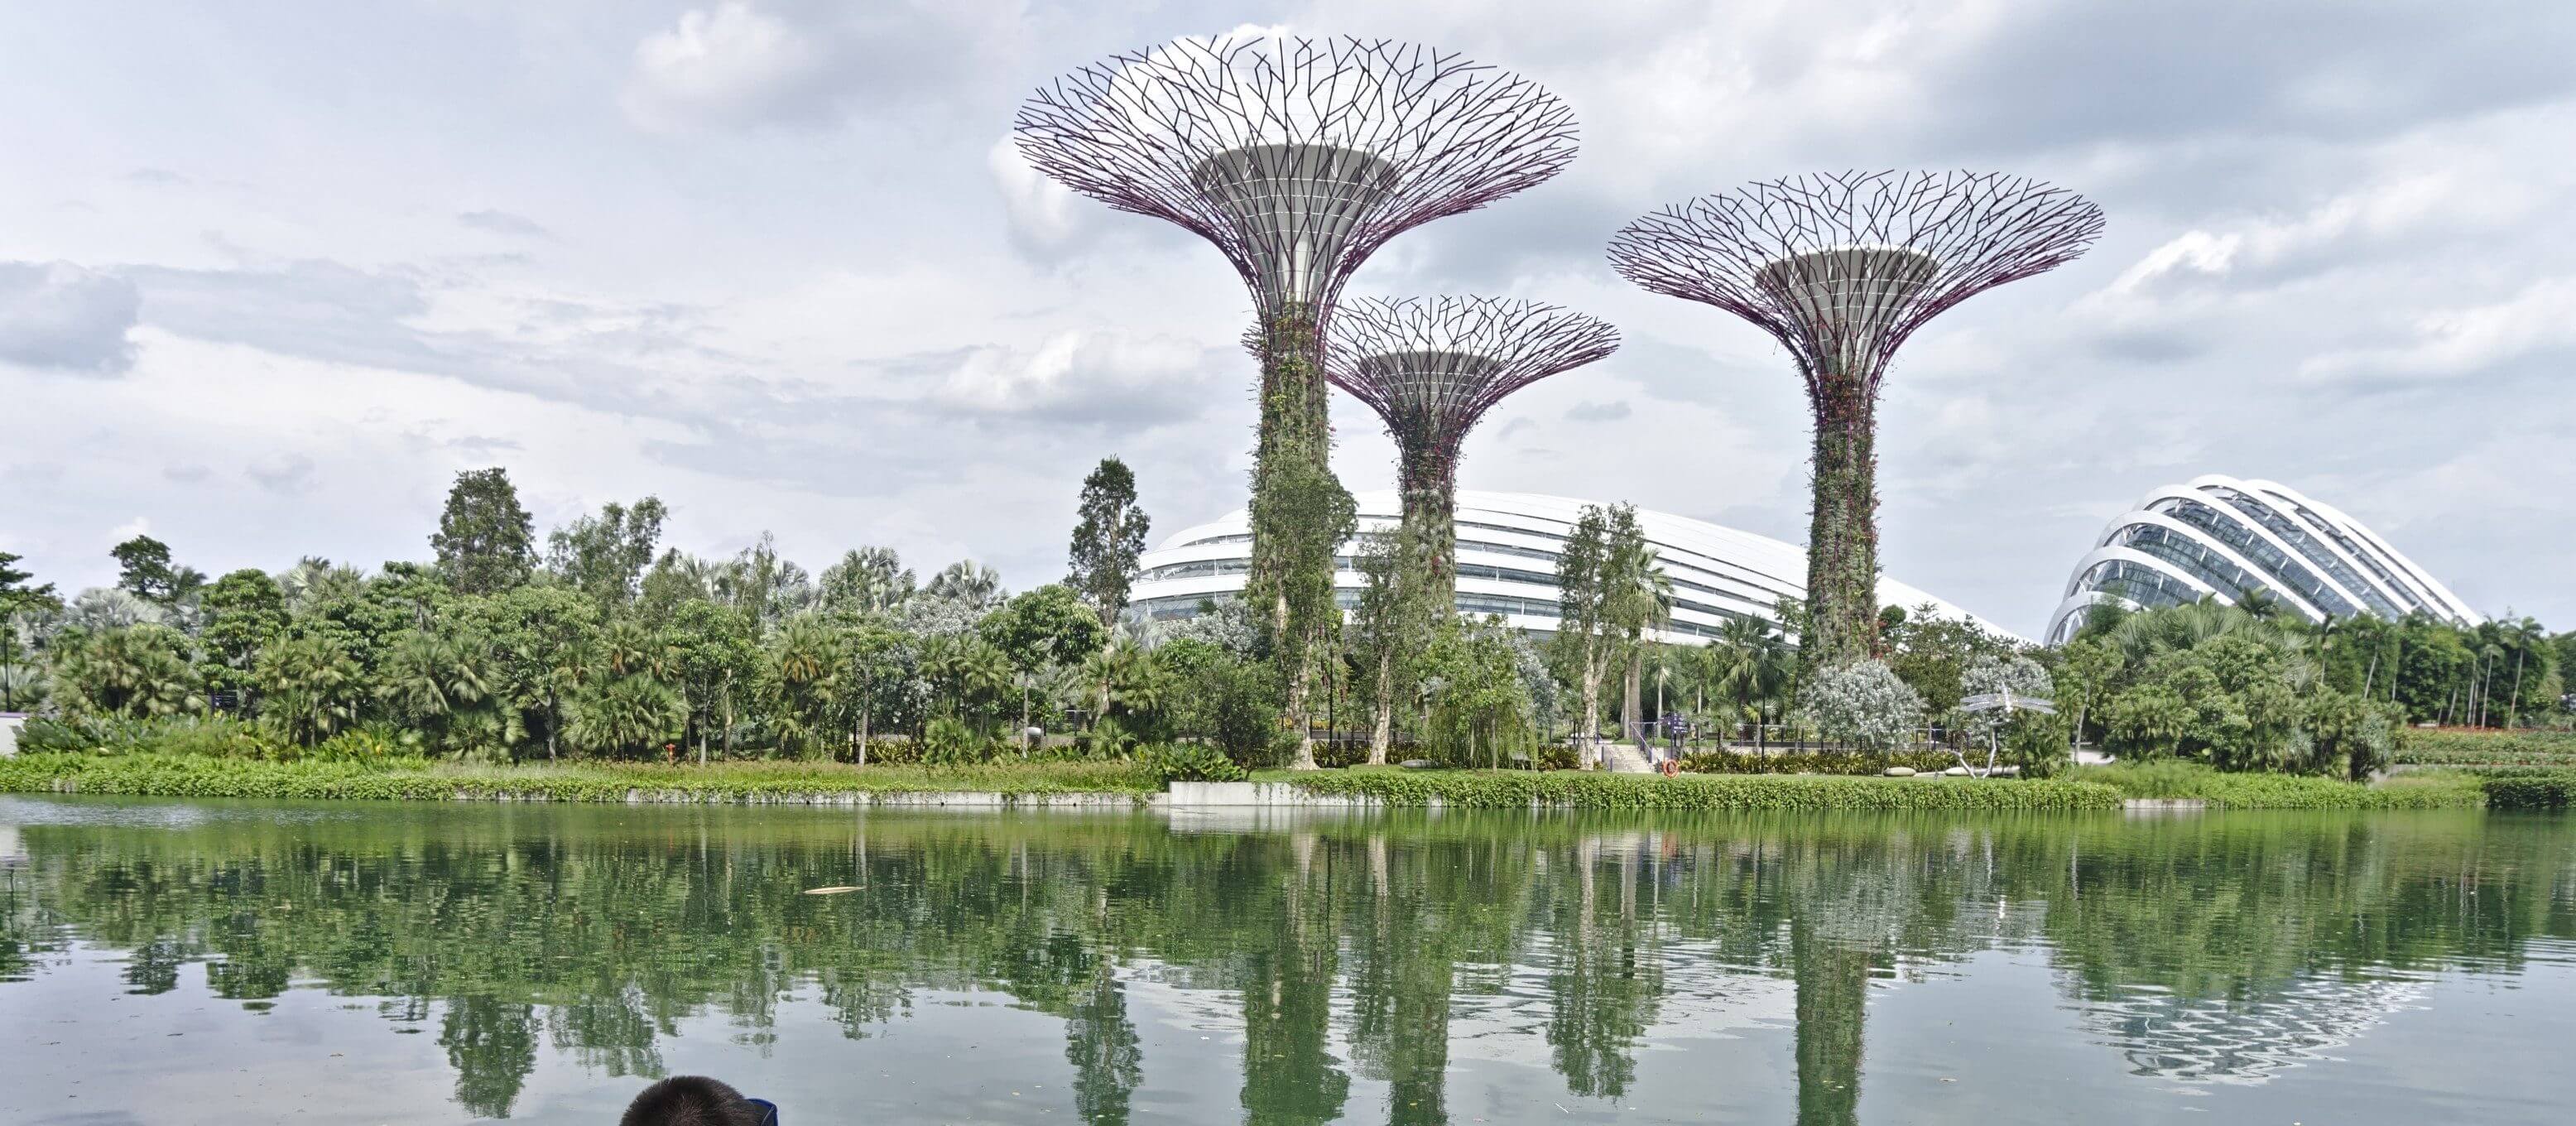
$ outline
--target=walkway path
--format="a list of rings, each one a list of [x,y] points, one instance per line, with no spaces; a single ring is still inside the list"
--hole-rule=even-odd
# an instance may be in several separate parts
[[[1654,773],[1654,768],[1640,748],[1636,744],[1622,742],[1608,744],[1608,759],[1610,771],[1616,773]]]

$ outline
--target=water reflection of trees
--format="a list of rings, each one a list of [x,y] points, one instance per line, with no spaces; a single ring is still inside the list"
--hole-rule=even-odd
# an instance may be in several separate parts
[[[1693,1030],[1657,1023],[1667,996],[1740,973],[1790,979],[1800,1123],[1854,1123],[1862,1092],[1867,982],[2010,942],[2042,940],[2082,1021],[2141,1068],[2186,1078],[2258,1078],[2329,1026],[2351,1036],[2350,1000],[2387,975],[2462,966],[2512,971],[2533,936],[2576,937],[2567,834],[2553,824],[2471,816],[1942,821],[1734,820],[1637,825],[1484,817],[1313,822],[1272,832],[1182,833],[1151,819],[873,817],[868,822],[728,813],[648,815],[576,811],[415,811],[297,826],[234,820],[194,829],[31,827],[7,902],[0,982],[36,975],[75,938],[127,950],[126,981],[136,993],[168,992],[199,962],[214,994],[256,1003],[304,981],[338,994],[385,997],[387,1019],[435,1023],[467,1110],[506,1114],[544,1045],[606,1075],[654,1075],[681,1018],[719,1012],[754,1038],[767,1035],[782,998],[812,997],[854,1038],[903,1018],[918,990],[989,990],[1063,1020],[1075,1109],[1087,1122],[1122,1123],[1146,1067],[1121,968],[1150,958],[1181,988],[1228,990],[1245,1028],[1240,1099],[1252,1123],[1446,1122],[1453,1018],[1465,998],[1535,982],[1549,1056],[1572,1096],[1626,1098],[1644,1042]],[[1350,1106],[1353,1076],[1384,1082],[1387,1107]],[[2219,1039],[2266,1035],[2280,1048],[2210,1050]],[[845,883],[861,891],[817,898],[803,889]]]

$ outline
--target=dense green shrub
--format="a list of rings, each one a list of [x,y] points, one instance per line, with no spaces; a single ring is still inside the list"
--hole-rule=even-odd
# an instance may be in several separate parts
[[[1247,772],[1221,751],[1204,745],[1165,744],[1146,747],[1137,753],[1136,760],[1145,770],[1165,784],[1176,781],[1240,781],[1248,776]]]
[[[294,758],[297,750],[260,725],[226,716],[178,716],[147,719],[90,716],[30,719],[18,736],[22,753],[71,753],[104,755],[165,754],[258,760]]]
[[[2117,809],[2121,795],[2109,787],[2084,782],[1838,777],[1687,777],[1667,779],[1651,775],[1523,771],[1422,771],[1358,770],[1296,774],[1284,780],[1315,793],[1374,797],[1395,806],[1421,806],[1437,799],[1445,805],[1508,808],[1550,807],[1703,810],[1862,811],[1952,810],[2019,811]]]
[[[2402,731],[2393,759],[2396,763],[2453,766],[2576,766],[2576,733],[2533,731],[2486,731],[2447,729]]]
[[[1533,753],[1533,765],[1539,770],[1577,770],[1580,765],[1580,750],[1570,743],[1550,742],[1538,746]]]
[[[1721,751],[1690,754],[1681,759],[1680,768],[1687,773],[1712,774],[1786,774],[1879,775],[1888,767],[1902,766],[1925,772],[1937,772],[1958,764],[1957,758],[1946,752],[1928,750],[1879,753],[1837,750],[1758,755]]]
[[[923,762],[936,766],[950,766],[982,763],[990,760],[993,748],[990,741],[980,736],[962,720],[947,715],[931,719],[925,728],[921,742]]]
[[[2199,764],[2168,759],[2075,769],[2072,778],[2109,785],[2128,798],[2198,798],[2225,809],[2406,809],[2479,807],[2485,803],[2485,794],[2475,779],[2453,774],[2409,775],[2375,786],[2324,777],[2222,772]]]
[[[1160,788],[1161,780],[1133,763],[1014,764],[949,767],[868,767],[802,762],[727,762],[706,767],[621,764],[461,768],[396,758],[378,766],[338,761],[281,763],[144,754],[112,757],[30,753],[0,761],[0,792],[55,792],[177,797],[275,798],[433,801],[493,799],[611,802],[642,800],[691,802],[832,800],[849,795],[978,791],[1017,794],[1104,792],[1142,795]]]
[[[2484,791],[2490,809],[2565,809],[2576,804],[2576,768],[2559,767],[2555,768],[2505,768],[2478,775],[2477,780]]]

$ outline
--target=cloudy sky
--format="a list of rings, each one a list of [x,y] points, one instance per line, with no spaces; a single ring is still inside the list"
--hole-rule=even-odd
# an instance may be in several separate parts
[[[1252,417],[1244,290],[1213,251],[1176,230],[1065,195],[1020,166],[1005,142],[1015,104],[1039,81],[1114,51],[1251,24],[1420,40],[1527,74],[1573,103],[1584,153],[1556,182],[1397,239],[1355,278],[1354,294],[1486,293],[1556,301],[1620,324],[1626,350],[1508,400],[1469,444],[1463,485],[1633,502],[1798,541],[1805,527],[1804,408],[1784,353],[1724,313],[1625,287],[1600,256],[1609,233],[1637,212],[1757,178],[1850,166],[1995,169],[2054,180],[2103,203],[2111,229],[2088,259],[1974,299],[1914,338],[1891,375],[1881,438],[1887,571],[2010,627],[2036,633],[2088,537],[2149,487],[2210,471],[2280,479],[2353,512],[2482,608],[2576,627],[2576,381],[2576,157],[2576,5],[2184,2],[1604,3],[1578,20],[1563,3],[1052,4],[946,0],[452,0],[387,5],[19,3],[0,16],[0,544],[67,589],[111,580],[110,544],[145,529],[201,570],[420,557],[454,472],[505,464],[543,529],[603,502],[656,494],[672,505],[671,544],[726,555],[767,531],[811,567],[856,544],[891,544],[922,569],[973,555],[1019,587],[1059,577],[1079,477],[1105,453],[1131,462],[1162,532],[1241,504]],[[1391,449],[1363,409],[1341,402],[1339,469],[1355,489],[1386,485]]]

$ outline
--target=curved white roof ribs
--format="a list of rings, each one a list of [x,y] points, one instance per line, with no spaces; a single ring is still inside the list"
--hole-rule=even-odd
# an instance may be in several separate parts
[[[2110,522],[2075,566],[2044,635],[2050,643],[2061,643],[2087,608],[2105,601],[2140,609],[2181,600],[2180,592],[2143,588],[2125,567],[2105,567],[2115,562],[2173,580],[2182,587],[2232,603],[2238,600],[2183,565],[2135,547],[2133,529],[2156,528],[2159,535],[2184,539],[2207,556],[2241,572],[2247,583],[2272,595],[2312,622],[2364,611],[2390,617],[2419,612],[2467,625],[2485,620],[2481,615],[2371,530],[2341,511],[2277,482],[2209,475],[2149,491],[2131,511]],[[2212,515],[2206,522],[2183,506],[2196,506]],[[2244,545],[2229,543],[2225,536],[2242,536]],[[2267,551],[2278,555],[2277,562],[2260,558]]]

